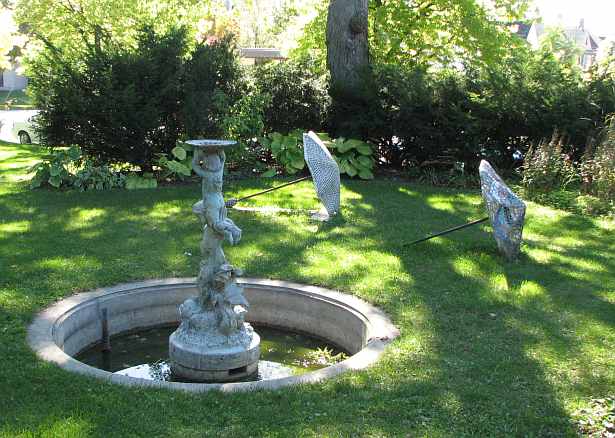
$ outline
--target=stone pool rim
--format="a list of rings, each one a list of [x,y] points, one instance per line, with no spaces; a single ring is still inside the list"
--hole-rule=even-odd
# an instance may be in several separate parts
[[[250,278],[243,278],[239,281],[243,287],[258,290],[286,294],[293,299],[305,299],[305,303],[309,306],[311,301],[325,304],[339,311],[341,316],[352,314],[352,317],[364,321],[365,338],[361,349],[347,359],[337,364],[300,375],[276,379],[248,382],[226,383],[188,383],[147,380],[111,373],[85,364],[75,359],[64,351],[57,342],[56,334],[66,320],[66,316],[89,304],[99,303],[101,299],[111,299],[134,293],[159,293],[166,289],[194,287],[196,278],[169,278],[158,280],[149,280],[106,287],[70,296],[53,304],[39,313],[28,328],[27,342],[40,359],[56,364],[64,370],[126,386],[161,388],[191,392],[204,392],[215,390],[226,392],[262,390],[273,390],[300,384],[317,383],[351,370],[362,370],[374,364],[382,355],[387,345],[400,334],[384,312],[355,296],[328,289],[286,281]],[[293,331],[291,324],[284,324],[280,327]],[[298,332],[320,336],[304,329]],[[145,329],[149,326],[137,326],[130,329]]]

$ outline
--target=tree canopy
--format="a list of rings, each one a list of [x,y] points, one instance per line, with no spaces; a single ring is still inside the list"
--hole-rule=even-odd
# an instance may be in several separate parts
[[[513,20],[523,18],[530,0],[492,0],[488,1],[472,0],[371,0],[369,4],[370,40],[370,54],[375,62],[410,62],[433,65],[447,65],[467,58],[489,64],[497,61],[503,49],[510,40],[511,36],[505,24]],[[300,54],[311,53],[324,61],[326,17],[328,0],[323,2],[320,6],[318,15],[306,28],[296,53]]]
[[[165,31],[172,27],[186,26],[194,35],[198,30],[199,18],[210,16],[216,6],[207,0],[167,0],[163,1],[153,0],[17,0],[15,6],[15,18],[21,30],[30,36],[34,47],[43,45],[55,51],[64,51],[63,59],[78,59],[85,50],[95,48],[101,44],[108,44],[120,46],[137,46],[137,30],[144,25],[150,26],[157,31]]]

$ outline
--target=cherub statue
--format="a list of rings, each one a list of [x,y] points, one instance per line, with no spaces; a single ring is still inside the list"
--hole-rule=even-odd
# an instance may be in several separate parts
[[[202,179],[202,205],[200,213],[206,228],[202,245],[203,255],[206,259],[213,256],[218,266],[225,262],[224,255],[221,249],[222,240],[227,239],[233,246],[241,240],[241,231],[227,215],[227,211],[222,194],[223,174],[225,159],[225,154],[223,150],[219,150],[214,153],[205,153],[197,148],[193,160],[193,169]]]
[[[222,244],[225,239],[233,245],[238,243],[241,238],[241,229],[237,227],[233,221],[227,217],[227,211],[222,194],[222,181],[225,158],[225,153],[221,150],[205,153],[197,149],[193,159],[193,167],[196,173],[202,177],[202,186],[203,200],[197,204],[196,210],[201,218],[204,225],[201,247],[203,258],[200,268],[198,280],[202,303],[206,308],[214,309],[225,314],[225,325],[230,330],[240,327],[243,322],[242,316],[245,311],[237,314],[233,310],[235,305],[242,305],[244,298],[239,299],[233,288],[237,288],[235,277],[239,274],[226,260],[222,248]],[[237,289],[241,296],[241,288]]]

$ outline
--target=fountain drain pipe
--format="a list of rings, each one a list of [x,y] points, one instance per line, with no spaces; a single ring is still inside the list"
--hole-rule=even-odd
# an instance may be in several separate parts
[[[111,351],[110,337],[109,333],[108,320],[108,310],[109,309],[105,308],[101,310],[102,316],[102,351],[107,352]]]

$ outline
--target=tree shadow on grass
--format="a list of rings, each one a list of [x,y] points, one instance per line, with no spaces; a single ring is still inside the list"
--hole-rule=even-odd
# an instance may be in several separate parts
[[[572,432],[562,397],[587,396],[608,387],[612,374],[594,374],[573,328],[580,324],[613,325],[613,306],[599,292],[609,286],[613,258],[606,254],[613,240],[594,227],[585,249],[561,243],[563,255],[581,261],[578,270],[559,269],[567,260],[544,263],[536,259],[558,234],[549,228],[528,226],[529,233],[541,238],[528,244],[520,261],[511,265],[498,255],[488,227],[475,228],[410,248],[403,244],[434,230],[460,224],[477,214],[476,203],[458,199],[462,192],[444,192],[383,182],[346,184],[344,216],[329,224],[312,223],[305,217],[264,216],[230,213],[244,232],[244,242],[226,250],[230,260],[251,275],[318,284],[356,294],[386,309],[403,334],[391,345],[383,360],[365,372],[351,373],[325,383],[274,392],[192,395],[119,387],[73,375],[36,360],[25,344],[25,329],[34,312],[55,299],[76,291],[139,279],[194,275],[198,265],[199,224],[189,211],[198,194],[198,187],[160,189],[152,192],[59,193],[43,192],[10,194],[1,198],[0,267],[0,336],[0,353],[8,362],[0,374],[0,387],[11,389],[0,396],[0,431],[31,430],[38,433],[73,422],[94,436],[150,435],[154,436],[363,436],[564,435]],[[558,360],[579,367],[574,376],[555,368]],[[593,223],[564,224],[580,235]],[[593,253],[599,252],[600,271],[593,271]]]

